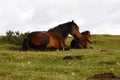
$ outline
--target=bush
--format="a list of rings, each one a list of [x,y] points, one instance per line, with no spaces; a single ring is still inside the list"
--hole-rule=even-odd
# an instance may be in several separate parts
[[[14,31],[7,31],[6,34],[6,36],[3,36],[3,40],[4,42],[16,45],[21,45],[23,40],[30,32],[22,33],[21,33],[18,31],[12,32]]]

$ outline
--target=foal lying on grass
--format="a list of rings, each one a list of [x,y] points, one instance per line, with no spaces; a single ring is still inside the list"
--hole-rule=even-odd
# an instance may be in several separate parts
[[[88,48],[87,42],[92,43],[91,38],[90,31],[85,31],[81,33],[82,35],[82,40],[79,40],[78,42],[78,40],[74,38],[71,42],[71,48],[78,48],[76,49],[83,48]]]

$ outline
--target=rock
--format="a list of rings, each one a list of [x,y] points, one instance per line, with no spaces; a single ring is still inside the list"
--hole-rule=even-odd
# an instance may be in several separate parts
[[[104,73],[102,74],[97,74],[91,77],[87,78],[87,80],[120,80],[120,77],[117,76],[113,73]]]
[[[81,59],[83,56],[84,55],[74,56],[69,55],[71,56],[66,56],[62,59],[65,60],[70,60],[77,59]]]
[[[100,50],[100,52],[105,53],[109,51],[107,50],[104,49]]]
[[[62,59],[67,60],[72,60],[76,58],[73,56],[66,56]]]

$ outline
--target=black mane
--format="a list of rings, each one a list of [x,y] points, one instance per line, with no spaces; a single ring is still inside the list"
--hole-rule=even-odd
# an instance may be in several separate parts
[[[61,24],[55,27],[48,30],[48,32],[51,32],[55,34],[53,35],[61,35],[61,37],[66,38],[70,32],[72,25],[71,23],[73,22],[66,22],[68,23]]]

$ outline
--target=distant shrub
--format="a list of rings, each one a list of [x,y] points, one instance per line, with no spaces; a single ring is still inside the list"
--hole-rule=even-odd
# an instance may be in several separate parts
[[[3,40],[4,42],[16,45],[21,45],[23,40],[30,32],[22,33],[18,32],[20,31],[15,31],[15,32],[8,30],[10,31],[7,31],[5,36],[3,36]]]

